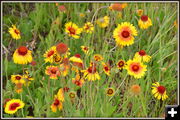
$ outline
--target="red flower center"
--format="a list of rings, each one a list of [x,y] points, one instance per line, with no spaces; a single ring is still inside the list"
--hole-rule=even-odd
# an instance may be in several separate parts
[[[22,78],[19,76],[14,77],[17,79],[15,80],[20,80]]]
[[[89,67],[88,70],[89,73],[93,73],[93,75],[96,71],[96,68],[94,67]]]
[[[129,31],[124,31],[121,33],[124,38],[128,38],[130,35]]]
[[[63,90],[64,92],[68,92],[70,88],[66,87],[64,87]]]
[[[139,66],[137,65],[133,65],[132,68],[133,71],[137,72],[139,70]]]
[[[54,51],[52,50],[50,51],[49,51],[47,56],[49,57],[54,54]]]
[[[84,47],[84,50],[87,51],[88,49],[88,47]]]
[[[58,106],[60,103],[58,99],[55,99],[54,104],[56,106]]]
[[[148,20],[148,16],[144,15],[142,15],[141,18],[142,21],[145,22]]]
[[[12,103],[9,108],[9,110],[14,110],[21,105],[18,103]]]
[[[157,88],[159,93],[162,94],[165,92],[166,88],[164,86],[160,86]]]
[[[78,80],[76,80],[75,83],[78,87],[79,86],[81,85],[81,82]]]
[[[124,62],[122,61],[121,60],[118,64],[119,67],[123,67],[124,66]]]
[[[56,74],[57,70],[56,69],[52,69],[51,72],[52,74]]]
[[[75,31],[76,32],[74,28],[71,27],[68,29],[70,33],[71,34],[75,35]]]
[[[105,71],[109,71],[109,68],[106,66],[104,67]]]
[[[107,94],[112,94],[113,92],[113,90],[112,89],[108,89]]]
[[[19,30],[15,29],[14,31],[17,35],[20,34]]]
[[[142,56],[146,55],[146,52],[144,50],[140,50],[139,53],[140,56]]]
[[[78,58],[82,57],[81,56],[80,54],[75,54],[74,56]]]
[[[25,55],[26,55],[28,51],[27,47],[23,46],[22,46],[18,48],[18,52],[19,54],[24,56]]]

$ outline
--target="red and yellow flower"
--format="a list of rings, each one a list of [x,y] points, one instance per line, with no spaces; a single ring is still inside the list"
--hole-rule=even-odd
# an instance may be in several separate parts
[[[128,22],[124,22],[120,24],[118,24],[118,27],[114,30],[113,35],[113,36],[115,39],[117,45],[122,46],[128,46],[133,44],[134,42],[134,36],[137,36],[137,31],[135,27],[131,24]]]
[[[23,108],[25,104],[24,103],[24,102],[19,99],[12,99],[8,101],[5,106],[5,113],[12,114],[16,113],[18,109],[19,109]]]
[[[60,101],[64,102],[64,93],[63,88],[60,88],[58,91],[57,96]]]
[[[156,82],[151,85],[153,85],[152,89],[152,93],[156,99],[157,98],[159,101],[160,99],[164,100],[168,98],[167,94],[166,93],[166,88],[163,86],[158,83],[160,82]]]
[[[83,62],[81,59],[81,55],[79,54],[75,54],[74,56],[70,57],[69,61],[72,61],[74,66],[76,66],[80,68],[83,68],[84,67]]]
[[[140,50],[140,51],[135,53],[134,59],[136,59],[142,62],[149,62],[151,58],[151,56],[147,55],[145,51],[146,50]]]
[[[73,83],[78,86],[81,87],[82,87],[83,83],[84,85],[84,81],[81,77],[80,79],[80,75],[78,73],[75,78],[72,78],[72,83]]]
[[[116,93],[115,92],[114,88],[107,88],[106,91],[106,95],[108,96],[112,96]]]
[[[63,63],[59,65],[61,66],[59,68],[60,72],[63,76],[67,76],[70,66]]]
[[[24,46],[21,46],[17,49],[16,49],[13,55],[13,57],[14,63],[19,64],[25,64],[33,62],[32,61],[32,54],[30,50],[28,50],[28,48]]]
[[[145,71],[147,71],[146,67],[147,68],[148,67],[139,61],[134,59],[132,60],[128,60],[127,62],[127,66],[125,67],[127,70],[129,75],[135,76],[133,77],[136,78],[140,78],[144,76],[145,75]]]
[[[46,74],[50,76],[51,79],[59,79],[56,77],[60,76],[60,72],[58,67],[56,66],[47,66],[45,72]]]
[[[89,47],[85,46],[81,46],[82,51],[86,54],[88,54],[89,50]]]
[[[25,75],[24,73],[23,77],[25,80],[26,81],[24,85],[26,86],[30,86],[28,85],[30,84],[32,80],[33,80],[35,79],[31,76],[30,75],[28,71],[25,71]]]
[[[11,25],[13,26],[9,28],[9,32],[14,40],[15,38],[16,40],[21,39],[20,30],[16,28],[16,26],[15,25]]]
[[[56,46],[52,46],[49,50],[46,51],[44,55],[45,59],[44,59],[46,63],[48,62],[53,63],[54,61],[54,57],[58,56],[57,55]]]
[[[25,83],[25,79],[23,79],[23,76],[19,75],[11,75],[11,79],[12,83],[18,84],[19,83],[25,84],[23,83]]]
[[[106,64],[107,63],[102,62],[103,68],[103,70],[105,73],[106,74],[109,76],[110,76],[110,72],[111,70],[110,65]]]
[[[121,3],[123,4],[119,3],[114,3],[110,5],[109,9],[111,10],[118,11],[122,11],[127,5],[127,3]]]
[[[96,68],[96,66],[90,66],[88,69],[80,71],[84,73],[83,78],[88,79],[88,81],[91,81],[100,80],[100,77],[98,72]]]
[[[95,54],[94,57],[95,62],[96,61],[100,61],[104,59],[103,58],[100,54]]]
[[[125,68],[126,62],[123,60],[119,60],[117,63],[117,68],[121,70]]]
[[[142,9],[138,9],[137,11],[137,15],[140,16],[144,15],[143,14],[143,10]]]
[[[70,36],[76,39],[77,39],[81,36],[78,35],[82,32],[82,29],[78,27],[75,23],[69,22],[65,24],[65,32]]]
[[[142,29],[147,29],[148,27],[152,26],[152,22],[150,18],[146,15],[142,15],[138,22],[139,27]]]
[[[99,27],[104,28],[108,26],[109,24],[110,18],[108,16],[104,16],[104,17],[98,19],[96,22],[99,26]]]
[[[94,30],[94,25],[90,22],[88,22],[86,23],[85,24],[83,27],[83,30],[87,33],[92,33]]]
[[[53,104],[51,105],[51,109],[54,113],[55,112],[58,110],[56,109],[61,110],[62,110],[63,106],[62,102],[59,100],[57,95],[55,95],[54,98]]]

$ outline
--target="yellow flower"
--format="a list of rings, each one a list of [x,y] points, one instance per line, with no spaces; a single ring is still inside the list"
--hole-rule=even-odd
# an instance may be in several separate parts
[[[142,9],[138,9],[137,11],[137,15],[140,16],[144,15],[143,14],[143,10]]]
[[[44,55],[45,59],[44,59],[46,63],[48,62],[53,63],[55,58],[57,55],[56,46],[52,46],[49,50],[46,51]],[[54,58],[54,56],[55,56],[55,57]]]
[[[57,95],[54,96],[54,101],[52,105],[51,104],[51,109],[54,113],[55,112],[58,110],[56,109],[61,110],[62,110],[63,106],[62,102],[58,99]]]
[[[9,28],[9,33],[11,34],[12,38],[17,40],[20,39],[21,39],[21,37],[19,29],[17,29],[15,25],[11,25],[13,26]]]
[[[77,39],[81,36],[78,35],[82,32],[82,28],[79,28],[75,23],[69,22],[65,24],[65,32],[70,36],[76,39]]]
[[[152,93],[156,99],[157,98],[159,101],[160,99],[164,100],[168,98],[168,96],[166,94],[166,88],[158,83],[159,82],[156,82],[151,85],[153,85],[152,89]]]
[[[19,75],[11,75],[11,81],[16,84],[20,83],[24,84],[25,83],[25,79],[24,81],[23,76]]]
[[[106,74],[109,76],[110,76],[110,70],[111,70],[110,66],[106,64],[103,62],[102,61],[103,69],[103,70],[105,73]]]
[[[63,63],[59,65],[61,66],[59,68],[60,72],[63,76],[67,76],[70,66]]]
[[[127,62],[127,66],[125,67],[127,70],[129,75],[135,76],[133,77],[135,78],[140,78],[144,76],[145,75],[145,71],[147,71],[146,67],[148,67],[139,61],[134,59],[132,60],[128,60]]]
[[[98,72],[97,71],[95,66],[91,66],[86,70],[82,70],[81,72],[85,73],[84,74],[83,76],[86,80],[87,78],[89,82],[90,81],[100,80],[100,77]]]
[[[104,59],[103,58],[100,54],[95,54],[94,57],[95,62],[96,61],[100,61]]]
[[[89,47],[85,46],[81,46],[82,51],[86,54],[88,54],[89,50]]]
[[[88,23],[85,23],[84,27],[83,25],[83,30],[87,33],[92,33],[94,31],[94,27],[92,23],[90,22],[86,22]]]
[[[17,49],[16,49],[13,55],[13,59],[14,63],[19,64],[25,64],[33,62],[32,61],[32,55],[31,51],[26,48],[28,47],[22,46],[21,46]]]
[[[104,28],[108,26],[109,24],[109,20],[111,19],[107,16],[102,17],[104,18],[99,18],[96,22],[99,26],[100,27]]]
[[[117,63],[118,70],[119,69],[121,70],[125,68],[125,64],[126,64],[124,60],[119,60]]]
[[[59,79],[56,77],[60,76],[60,72],[58,67],[56,66],[47,66],[45,72],[45,74],[49,75],[51,79]]]
[[[57,96],[60,101],[64,102],[64,93],[62,88],[61,87],[58,91]]]
[[[113,35],[113,36],[115,39],[117,45],[122,46],[128,46],[133,44],[134,42],[134,36],[137,36],[137,31],[135,27],[131,24],[128,22],[124,22],[120,24],[118,24],[118,27],[114,30]]]
[[[83,62],[80,57],[81,57],[80,54],[75,54],[74,56],[70,57],[69,61],[80,63],[84,63]]]
[[[111,96],[113,96],[115,92],[114,88],[107,88],[106,91],[106,95]]]
[[[134,59],[136,59],[142,62],[149,62],[151,58],[151,56],[147,55],[145,51],[144,50],[140,50],[140,51],[135,53]]]
[[[146,29],[151,26],[152,26],[152,23],[151,19],[147,16],[146,15],[142,15],[138,22],[139,27],[142,29]]]
[[[24,85],[26,86],[30,86],[28,85],[30,84],[32,80],[33,80],[35,79],[31,76],[30,75],[28,71],[25,71],[25,75],[24,73],[23,77],[26,81]]]
[[[6,103],[5,108],[5,113],[11,114],[15,114],[13,113],[17,112],[17,110],[23,108],[25,104],[19,99],[12,99]]]

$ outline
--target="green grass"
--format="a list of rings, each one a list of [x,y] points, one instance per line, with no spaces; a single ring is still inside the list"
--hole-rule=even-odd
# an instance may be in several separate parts
[[[177,44],[177,28],[174,27],[174,21],[177,20],[177,3],[128,3],[128,5],[122,12],[122,18],[117,18],[118,11],[111,11],[106,7],[102,6],[109,6],[111,3],[59,3],[67,7],[67,13],[59,12],[55,3],[3,3],[3,38],[2,43],[4,47],[3,60],[3,101],[7,98],[13,98],[20,99],[25,103],[25,107],[23,109],[19,110],[13,115],[3,113],[3,117],[24,117],[28,116],[39,117],[120,117],[163,117],[165,105],[170,105],[177,104],[177,69],[178,65],[177,61],[178,57]],[[111,60],[114,66],[119,59],[123,59],[126,61],[133,58],[134,54],[143,48],[147,53],[152,56],[152,60],[147,65],[147,71],[144,77],[136,79],[128,75],[126,69],[121,72],[114,67],[112,69],[109,77],[103,72],[101,66],[98,70],[102,80],[91,82],[86,81],[81,90],[82,98],[76,97],[73,105],[71,102],[67,92],[65,95],[65,101],[63,104],[63,110],[55,113],[52,112],[50,106],[53,102],[54,96],[59,88],[66,86],[70,87],[70,91],[78,91],[78,89],[72,82],[72,78],[75,78],[75,73],[71,71],[69,73],[66,77],[61,76],[57,81],[51,80],[51,86],[48,90],[48,82],[49,76],[45,75],[45,68],[49,63],[45,64],[43,55],[47,49],[60,42],[63,42],[67,44],[70,49],[71,56],[77,53],[81,54],[86,68],[87,68],[94,54],[101,54],[104,58],[104,62]],[[23,69],[22,65],[14,64],[12,57],[14,50],[21,45],[27,45],[33,52],[33,57],[37,64],[34,68],[28,64],[23,67],[27,68],[32,73],[35,80],[31,83],[29,87],[24,87],[22,94],[17,94],[14,90],[14,86],[9,77],[14,74],[22,74]],[[126,21],[131,23],[138,29],[138,35],[135,39],[135,43],[131,46],[120,49],[119,47],[115,48],[116,44],[112,36],[114,30],[117,26],[119,24]],[[81,27],[85,24],[83,23],[93,20],[93,22],[95,29],[92,34],[82,33],[79,39],[74,39],[65,34],[64,26],[66,22],[72,21]],[[164,101],[157,100],[151,93],[151,86],[153,82],[158,82],[166,87],[168,98]],[[145,30],[141,30],[138,26],[138,20],[139,18],[136,13],[136,9],[143,9],[145,14],[147,14],[152,20],[153,26]],[[11,38],[8,29],[12,24],[16,24],[21,32],[21,39],[17,41]],[[106,28],[100,28],[95,22],[97,19],[106,15],[110,17],[110,25]],[[141,94],[138,96],[132,96],[129,90],[132,84],[139,84],[141,87]],[[107,97],[104,90],[109,87],[115,87],[116,94],[112,97]],[[86,56],[81,50],[80,45],[85,45],[90,47],[90,55]],[[79,17],[79,13],[84,13],[86,17]],[[58,25],[52,23],[56,20],[60,22]],[[98,9],[100,10],[95,14]]]

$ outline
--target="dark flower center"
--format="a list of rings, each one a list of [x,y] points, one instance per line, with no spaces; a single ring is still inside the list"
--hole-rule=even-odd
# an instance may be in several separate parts
[[[53,69],[51,71],[52,74],[56,74],[57,70]]]
[[[19,30],[15,29],[14,31],[16,34],[20,34]]]
[[[76,80],[75,83],[77,86],[80,86],[81,84],[79,80]]]
[[[74,28],[71,27],[68,29],[70,33],[71,34],[75,35],[75,31],[76,32]]]
[[[106,66],[104,67],[105,71],[109,71],[109,68]]]
[[[18,52],[19,54],[24,56],[25,55],[26,55],[28,51],[27,47],[23,46],[22,46],[18,48]]]
[[[54,104],[56,106],[58,106],[60,103],[58,99],[55,99]]]
[[[52,50],[50,51],[49,51],[47,56],[49,57],[54,54],[54,51]]]
[[[159,93],[162,94],[165,92],[166,88],[164,86],[160,86],[157,88]]]
[[[82,57],[81,56],[80,54],[75,54],[74,56],[78,58]]]
[[[121,60],[118,64],[119,67],[123,67],[124,66],[124,62],[122,61]]]
[[[93,73],[93,75],[96,71],[96,68],[94,67],[89,67],[88,70],[89,73]]]
[[[113,94],[114,91],[112,89],[108,89],[107,94]]]
[[[22,78],[19,76],[14,77],[17,79],[15,80],[20,80]]]
[[[127,31],[124,31],[121,33],[124,38],[128,38],[130,35],[131,34]]]
[[[144,50],[140,50],[139,53],[140,56],[142,56],[146,55],[146,52]]]
[[[18,103],[12,103],[9,108],[10,110],[14,110],[21,105]]]
[[[69,96],[71,98],[75,98],[75,94],[74,93],[70,93]]]
[[[137,65],[133,65],[132,68],[133,71],[137,72],[139,70],[139,66]]]
[[[144,15],[142,15],[141,18],[142,21],[145,22],[148,20],[148,16]]]

